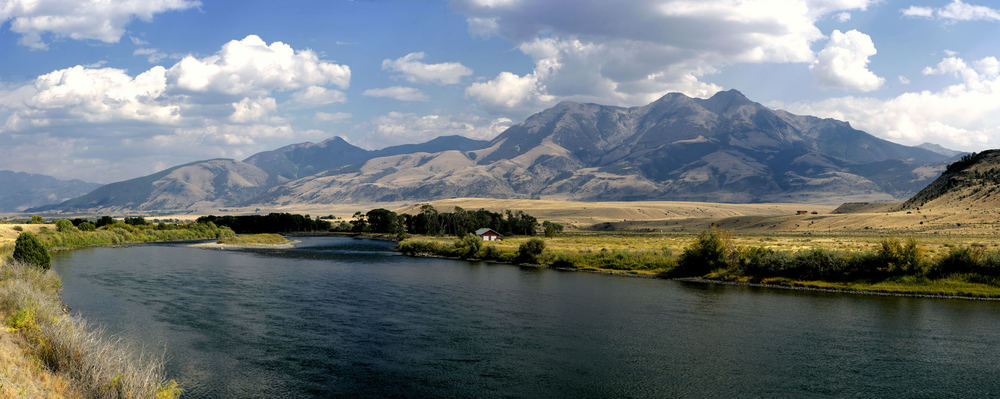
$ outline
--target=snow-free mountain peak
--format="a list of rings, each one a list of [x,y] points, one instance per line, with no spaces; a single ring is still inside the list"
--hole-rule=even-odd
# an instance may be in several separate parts
[[[924,186],[949,157],[924,149],[896,144],[855,129],[845,122],[799,115],[770,109],[750,100],[737,90],[728,90],[703,100],[672,92],[645,106],[622,107],[564,102],[533,115],[487,142],[458,137],[442,137],[423,143],[367,151],[339,139],[292,145],[255,155],[230,167],[246,169],[241,164],[261,170],[266,176],[266,182],[239,195],[219,196],[224,189],[209,185],[201,189],[215,199],[194,204],[234,205],[392,201],[419,201],[461,196],[470,197],[545,198],[592,200],[689,200],[723,202],[756,202],[777,201],[832,202],[899,199],[910,195]],[[116,205],[146,209],[164,202],[152,197]],[[164,187],[159,178],[135,181]],[[62,207],[73,208],[86,204],[70,201]]]

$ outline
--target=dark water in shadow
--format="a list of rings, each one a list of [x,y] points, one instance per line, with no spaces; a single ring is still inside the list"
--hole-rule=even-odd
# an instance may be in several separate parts
[[[409,258],[392,253],[390,243],[337,237],[306,237],[292,250],[226,251],[163,245],[86,249],[55,255],[53,268],[63,277],[63,299],[75,312],[152,351],[168,353],[168,374],[180,381],[188,397],[566,397],[979,397],[1000,395],[1000,303],[811,293],[616,277],[447,260]]]

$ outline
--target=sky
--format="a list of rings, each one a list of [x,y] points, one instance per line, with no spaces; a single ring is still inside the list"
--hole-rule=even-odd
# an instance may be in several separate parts
[[[136,177],[184,163],[213,158],[243,159],[257,152],[306,141],[317,142],[336,136],[369,150],[456,134],[488,140],[534,113],[566,100],[621,106],[642,106],[672,91],[705,98],[720,90],[737,89],[756,102],[792,112],[840,119],[881,138],[907,145],[929,142],[971,152],[1000,146],[1000,2],[981,0],[511,0],[392,1],[364,0],[228,1],[198,0],[0,0],[0,168],[105,183]]]

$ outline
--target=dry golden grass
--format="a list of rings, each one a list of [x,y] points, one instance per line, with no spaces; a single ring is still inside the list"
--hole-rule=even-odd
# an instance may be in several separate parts
[[[917,240],[922,251],[930,257],[935,257],[946,252],[952,247],[981,246],[989,250],[1000,249],[1000,243],[986,236],[978,235],[903,235],[881,234],[874,232],[862,232],[823,234],[808,234],[781,232],[766,234],[758,234],[739,232],[732,237],[733,244],[738,247],[760,247],[781,251],[794,252],[813,249],[823,249],[847,252],[859,252],[877,249],[885,238],[900,238],[913,237]],[[545,239],[546,250],[556,253],[573,254],[598,252],[602,250],[660,254],[677,256],[696,240],[696,234],[681,233],[663,234],[616,232],[572,232]],[[531,238],[519,236],[507,238],[503,241],[484,243],[508,251],[516,251],[519,245]],[[437,237],[427,236],[414,236],[415,239],[446,244],[453,243],[457,238],[450,236]]]
[[[828,205],[773,203],[765,204],[738,204],[668,201],[645,201],[595,202],[513,199],[467,198],[457,198],[425,202],[432,205],[440,212],[450,212],[457,206],[469,210],[484,209],[496,212],[507,210],[521,210],[539,219],[560,223],[573,227],[582,228],[601,223],[629,221],[649,221],[699,219],[713,220],[731,217],[793,215],[798,211],[830,213],[836,206]],[[398,213],[417,213],[423,202],[394,209]]]
[[[39,361],[30,355],[23,338],[3,328],[0,332],[0,398],[82,398],[83,396],[73,390],[66,378],[50,371],[41,365]]]

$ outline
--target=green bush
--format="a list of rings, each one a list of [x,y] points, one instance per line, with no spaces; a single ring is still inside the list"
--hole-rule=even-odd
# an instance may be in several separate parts
[[[397,249],[403,253],[408,255],[425,254],[437,254],[438,252],[436,246],[433,242],[412,240],[405,241],[397,243]]]
[[[538,257],[543,251],[545,247],[545,244],[543,240],[538,238],[533,238],[519,245],[517,256],[518,261],[532,263],[537,263]]]
[[[503,254],[501,249],[499,247],[492,245],[484,245],[480,252],[479,257],[481,259],[490,259],[497,260],[501,258]]]
[[[30,224],[44,224],[44,220],[42,216],[38,215],[34,215],[31,217]]]
[[[736,253],[733,248],[731,232],[721,232],[717,230],[701,232],[695,243],[686,248],[679,258],[678,266],[670,273],[675,276],[701,276],[720,268],[726,268],[736,264],[734,257]]]
[[[455,246],[459,251],[459,258],[465,259],[474,256],[479,252],[483,245],[483,239],[475,234],[470,233],[455,242]]]
[[[75,228],[73,224],[70,220],[66,219],[61,219],[56,221],[57,231],[62,232],[73,231]]]
[[[918,245],[914,239],[909,238],[904,246],[898,239],[887,239],[882,241],[880,247],[876,252],[879,262],[883,265],[885,274],[896,276],[917,274],[922,272],[922,268],[921,261],[922,255]]]
[[[20,233],[16,240],[13,255],[13,259],[20,262],[37,266],[47,270],[51,267],[51,259],[48,252],[35,235],[28,232]]]
[[[985,250],[981,247],[969,247],[963,248],[955,247],[952,248],[932,266],[928,272],[928,276],[932,278],[938,278],[945,277],[952,274],[977,273],[982,273],[986,269],[985,265],[987,258]]]
[[[88,221],[87,221],[80,223],[77,227],[79,230],[87,232],[91,232],[96,230],[96,226],[92,223]]]

